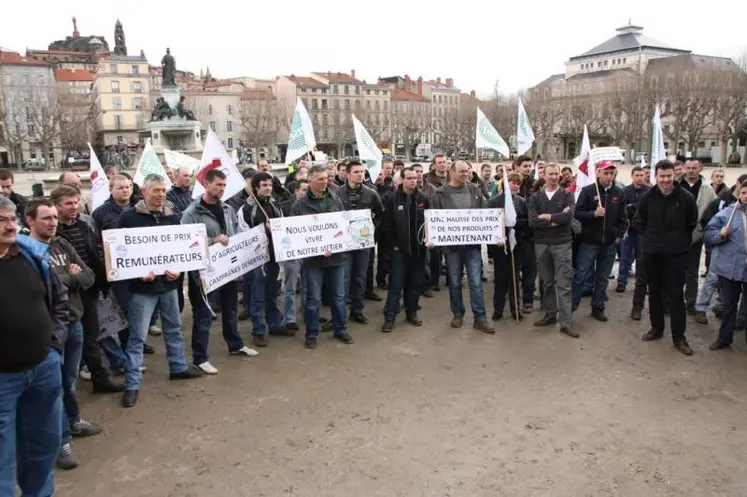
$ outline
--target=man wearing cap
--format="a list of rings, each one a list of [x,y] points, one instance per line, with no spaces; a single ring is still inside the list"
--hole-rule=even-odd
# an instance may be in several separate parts
[[[597,167],[597,183],[588,185],[581,190],[575,209],[575,217],[582,225],[581,243],[572,288],[572,298],[573,310],[578,309],[583,293],[584,284],[593,274],[594,288],[591,301],[591,316],[604,323],[608,319],[604,312],[608,278],[614,263],[618,244],[628,228],[627,214],[622,201],[623,190],[613,182],[616,170],[614,161],[600,161]]]

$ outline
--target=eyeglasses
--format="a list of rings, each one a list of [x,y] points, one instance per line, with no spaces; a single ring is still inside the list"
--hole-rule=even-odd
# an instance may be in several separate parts
[[[2,216],[0,216],[0,224],[16,225],[17,221],[17,217],[15,216],[8,217]]]

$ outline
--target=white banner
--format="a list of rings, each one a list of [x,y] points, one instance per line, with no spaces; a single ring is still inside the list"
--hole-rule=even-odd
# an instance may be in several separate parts
[[[106,230],[102,233],[108,281],[114,281],[141,278],[151,272],[161,276],[165,271],[178,272],[205,269],[208,265],[208,253],[206,229],[204,224],[190,224],[186,225],[178,225]]]
[[[327,250],[333,253],[343,252],[374,247],[374,229],[370,209],[362,209],[338,212],[271,219],[270,224],[276,261],[281,262],[289,260],[300,259],[324,255]]]
[[[594,148],[589,151],[589,160],[590,162],[589,167],[595,166],[601,161],[621,161],[624,159],[624,155],[622,151],[619,147],[611,146],[613,147],[600,147]]]
[[[116,336],[118,332],[128,327],[128,323],[121,308],[112,298],[111,294],[105,298],[100,292],[97,304],[97,309],[99,324],[99,329],[98,340],[108,337],[112,337]]]
[[[425,209],[425,223],[426,243],[430,243],[436,246],[445,246],[495,244],[503,245],[505,242],[504,209]]]
[[[199,271],[205,293],[209,293],[262,265],[270,260],[268,249],[268,239],[265,232],[265,225],[260,225],[230,237],[228,246],[217,243],[209,246],[209,265],[206,270]]]

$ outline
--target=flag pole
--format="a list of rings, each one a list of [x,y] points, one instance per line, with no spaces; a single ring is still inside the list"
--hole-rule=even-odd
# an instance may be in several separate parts
[[[515,316],[516,322],[519,323],[520,321],[520,313],[519,300],[517,290],[517,281],[515,261],[514,254],[514,250],[510,248],[510,242],[509,244],[511,269],[514,298],[515,310],[516,308]]]

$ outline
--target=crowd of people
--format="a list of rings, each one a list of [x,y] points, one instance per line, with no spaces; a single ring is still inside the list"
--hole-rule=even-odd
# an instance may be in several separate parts
[[[13,173],[0,169],[0,311],[5,320],[0,333],[0,496],[14,495],[16,482],[25,495],[52,495],[54,466],[68,470],[77,466],[71,438],[97,435],[102,428],[83,419],[75,388],[79,375],[90,379],[93,393],[120,393],[124,408],[137,405],[146,354],[155,354],[147,336],[163,335],[170,380],[188,380],[219,373],[207,355],[211,326],[219,318],[228,355],[252,357],[275,340],[295,336],[303,319],[305,348],[316,349],[320,332],[329,331],[340,343],[353,344],[350,324],[368,325],[372,302],[384,300],[382,333],[395,332],[399,314],[404,311],[405,326],[420,327],[421,298],[432,299],[446,285],[454,329],[462,327],[467,313],[461,283],[466,278],[473,329],[495,334],[495,324],[503,319],[507,300],[511,318],[520,321],[539,310],[534,327],[557,325],[561,333],[578,339],[572,320],[584,297],[590,296],[590,317],[604,323],[608,284],[617,256],[620,262],[615,291],[625,293],[633,265],[636,269],[630,319],[640,321],[647,293],[651,326],[643,341],[662,339],[668,313],[674,347],[685,355],[693,354],[685,335],[687,314],[705,324],[711,299],[717,299],[714,313],[723,320],[711,350],[730,348],[735,329],[745,329],[745,313],[739,299],[747,287],[747,174],[732,187],[725,187],[723,171],[715,171],[709,185],[697,160],[656,163],[651,188],[648,168],[634,167],[627,187],[618,181],[616,163],[603,161],[596,165],[597,181],[576,191],[573,170],[522,155],[505,171],[436,155],[429,167],[386,160],[377,179],[369,178],[366,165],[353,160],[342,164],[310,165],[302,160],[282,184],[265,161],[242,172],[246,188],[225,202],[226,174],[211,168],[201,180],[205,193],[192,199],[193,172],[188,169],[169,171],[171,189],[161,175],[147,175],[140,186],[111,166],[106,168],[111,196],[93,211],[76,174],[67,170],[49,197],[27,199],[13,190]],[[198,274],[166,271],[131,280],[108,282],[101,235],[104,230],[176,225],[204,223],[210,244],[228,244],[230,237],[245,229],[264,225],[270,242],[268,263],[206,295]],[[275,261],[269,222],[272,218],[370,209],[377,247],[280,262]],[[485,302],[483,246],[434,246],[422,236],[426,210],[504,208],[509,197],[516,211],[515,246],[487,246],[487,257],[494,269],[492,306]],[[129,325],[115,335],[102,336],[97,308],[104,297],[117,302]],[[191,365],[186,355],[182,324],[186,294],[192,312]],[[704,246],[708,271],[698,300],[698,275]],[[251,322],[251,348],[243,339],[239,322]],[[330,307],[330,317],[321,316],[324,304]]]

